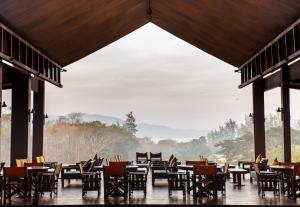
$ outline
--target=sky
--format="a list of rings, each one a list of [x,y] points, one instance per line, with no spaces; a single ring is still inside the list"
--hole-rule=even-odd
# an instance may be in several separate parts
[[[206,53],[152,24],[149,23],[139,29],[111,44],[84,58],[66,67],[68,72],[62,74],[63,90],[48,83],[46,85],[46,113],[58,115],[74,112],[80,112],[113,116],[124,119],[126,114],[132,110],[138,122],[156,124],[185,129],[211,130],[216,128],[230,118],[242,123],[245,115],[252,112],[252,89],[251,85],[239,90],[240,74],[233,72],[236,68]],[[280,91],[276,89],[265,94],[266,113],[275,113],[276,109],[280,104]],[[300,111],[295,103],[300,101],[300,96],[292,90],[291,100],[292,118],[299,118]],[[10,95],[5,92],[4,99]]]

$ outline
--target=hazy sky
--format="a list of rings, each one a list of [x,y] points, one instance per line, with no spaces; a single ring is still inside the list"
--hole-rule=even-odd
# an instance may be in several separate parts
[[[150,23],[93,54],[66,67],[68,72],[62,74],[63,90],[50,84],[46,84],[46,113],[51,114],[64,114],[72,112],[82,112],[114,116],[124,119],[126,112],[133,111],[138,122],[157,124],[180,128],[213,129],[231,117],[239,122],[244,120],[244,115],[252,112],[251,86],[241,89],[237,89],[240,82],[240,75],[234,72],[234,67],[210,55],[166,32]],[[266,113],[274,112],[280,104],[279,90],[274,90],[266,93]],[[300,98],[296,93],[292,92],[292,112],[292,118],[298,118],[299,111],[295,104]]]

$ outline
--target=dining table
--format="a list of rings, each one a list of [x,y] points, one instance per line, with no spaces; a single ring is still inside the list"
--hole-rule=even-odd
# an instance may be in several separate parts
[[[233,184],[234,182],[235,186],[240,187],[244,186],[241,181],[242,174],[243,175],[250,172],[248,172],[248,171],[242,168],[231,168],[227,170],[233,175]]]

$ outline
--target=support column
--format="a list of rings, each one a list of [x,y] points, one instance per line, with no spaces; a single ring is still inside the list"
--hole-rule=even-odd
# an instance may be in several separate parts
[[[12,102],[11,125],[11,166],[15,166],[15,159],[22,158],[27,158],[28,154],[28,141],[29,133],[30,113],[31,91],[31,87],[30,78],[24,74],[17,71],[15,71],[13,83],[12,88]]]
[[[34,92],[33,102],[34,106],[33,125],[33,130],[32,151],[32,161],[35,161],[35,157],[43,155],[43,148],[44,128],[44,120],[45,106],[44,108],[45,100],[45,85],[44,81],[38,81],[38,92]]]
[[[2,89],[3,75],[3,71],[4,67],[1,57],[0,59],[0,160],[2,160],[2,149],[1,151],[2,147],[2,132],[1,134],[2,130],[1,130],[2,128]]]
[[[0,137],[1,135],[1,125],[2,109],[2,88],[3,76],[2,78],[3,74],[4,67],[1,57],[0,60]]]
[[[254,134],[254,145],[255,159],[260,153],[264,157],[266,156],[265,141],[265,127],[264,106],[264,79],[260,79],[253,82],[253,93],[253,114]]]
[[[282,110],[281,114],[282,116],[283,130],[284,150],[284,161],[287,162],[291,162],[291,138],[290,119],[290,101],[289,82],[289,69],[288,65],[284,65],[282,68],[281,72],[282,76],[281,83],[281,104]]]

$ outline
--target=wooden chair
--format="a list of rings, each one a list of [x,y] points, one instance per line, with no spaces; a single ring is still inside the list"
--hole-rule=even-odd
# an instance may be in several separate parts
[[[2,175],[1,177],[0,175],[0,198],[2,199],[4,184],[4,179]],[[1,172],[3,176],[3,174],[3,169],[5,165],[5,162],[0,162],[0,174]]]
[[[148,153],[146,152],[144,153],[136,152],[136,163],[139,164],[144,164],[148,163]]]
[[[213,198],[217,198],[217,183],[218,181],[216,177],[217,170],[216,166],[210,165],[204,166],[206,165],[194,165],[194,173],[192,177],[193,183],[193,197],[195,201],[198,197],[208,196],[212,196]]]
[[[191,166],[198,165],[207,165],[207,162],[203,160],[204,161],[194,160],[187,160],[185,161],[186,165],[193,165]],[[188,194],[192,189],[192,178],[193,172],[187,171],[187,180]]]
[[[38,181],[38,193],[39,191],[42,195],[46,192],[50,192],[50,196],[52,199],[53,192],[56,196],[58,192],[58,181],[60,173],[62,169],[62,163],[61,163],[57,165],[56,164],[54,172],[50,173],[51,172],[45,173],[43,173],[38,176],[39,180]]]
[[[36,163],[45,163],[46,161],[44,156],[43,155],[41,156],[37,156],[36,159]]]
[[[4,177],[4,201],[5,203],[8,198],[10,200],[12,196],[16,195],[16,194],[22,197],[26,200],[30,197],[31,197],[31,191],[30,184],[28,183],[26,167],[4,167],[3,173]]]
[[[168,184],[168,192],[170,197],[172,195],[172,191],[181,191],[183,192],[183,196],[186,196],[186,183],[187,177],[185,172],[167,172]]]
[[[136,171],[134,172],[128,172],[128,181],[129,191],[129,195],[130,197],[133,193],[133,191],[142,191],[144,192],[144,196],[146,196],[147,188],[147,173],[144,171]]]
[[[157,153],[154,153],[150,152],[150,162],[152,163],[158,161],[162,161],[162,153],[161,152]]]
[[[299,192],[300,192],[300,167],[299,165],[295,165],[294,167],[293,174],[289,176],[288,177],[288,197],[295,199],[300,195],[296,193]]]
[[[191,160],[186,160],[186,165],[208,165],[206,161]]]
[[[155,180],[158,179],[168,179],[168,172],[176,172],[178,171],[177,164],[177,159],[175,156],[173,160],[172,158],[172,162],[168,163],[167,161],[163,162],[164,161],[153,161],[151,166],[152,178],[152,186],[156,185],[155,184]]]
[[[277,173],[266,171],[261,171],[259,167],[259,164],[255,163],[256,164],[253,164],[256,174],[257,178],[258,194],[262,196],[263,197],[265,197],[265,191],[272,191],[274,194],[279,196],[279,176]]]
[[[223,172],[219,174],[217,172],[216,177],[217,181],[216,183],[217,187],[217,191],[221,191],[222,195],[226,195],[226,181],[228,177],[228,173],[229,165],[228,163],[225,163],[223,168]]]
[[[80,171],[82,178],[82,196],[83,198],[86,194],[87,196],[87,191],[97,191],[98,198],[100,196],[101,182],[101,176],[100,172],[88,171],[90,172],[85,172],[82,164],[80,164],[79,167],[80,167]]]
[[[116,163],[117,162],[121,162],[124,161],[123,156],[121,155],[116,155],[115,158]]]
[[[106,164],[108,167],[109,164],[112,160],[110,157],[107,157],[106,160]]]
[[[24,167],[24,164],[27,163],[28,163],[28,159],[16,159],[16,166],[19,167]]]
[[[104,198],[106,199],[110,196],[117,197],[122,196],[126,200],[128,196],[128,180],[125,165],[123,164],[114,164],[107,166],[103,166],[104,186]]]
[[[289,170],[291,171],[283,171],[279,172],[280,174],[281,191],[282,193],[286,193],[289,189],[287,188],[289,188],[288,184],[290,178],[293,177],[293,171]],[[279,162],[279,166],[294,167],[298,165],[297,163],[289,162]]]

